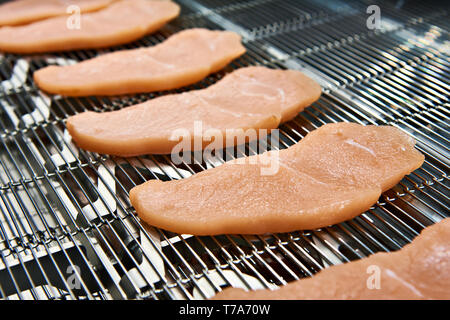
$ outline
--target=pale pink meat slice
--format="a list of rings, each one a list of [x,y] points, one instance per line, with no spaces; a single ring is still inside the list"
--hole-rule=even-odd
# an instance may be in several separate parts
[[[241,289],[231,288],[225,289],[212,298],[219,300],[229,300],[233,299],[246,300],[271,300],[278,299],[282,300],[325,299],[348,300],[384,300],[388,299],[401,300],[432,299],[450,300],[450,217],[435,224],[424,229],[412,242],[396,252],[374,254],[364,259],[326,268],[310,278],[295,281],[274,291],[262,290],[247,292]]]
[[[77,49],[102,48],[127,43],[138,39],[161,28],[165,24],[179,15],[180,6],[170,1],[128,0],[116,1],[102,10],[80,14],[79,29],[75,17],[62,16],[54,17],[21,26],[8,26],[0,28],[0,51],[16,53],[38,53],[56,51],[64,51]]]
[[[188,129],[192,143],[185,150],[194,149],[195,122],[201,122],[203,130],[201,134],[211,128],[220,130],[226,144],[227,132],[233,129],[242,129],[243,135],[247,129],[274,129],[282,122],[288,121],[306,107],[319,98],[322,90],[318,84],[298,71],[288,70],[276,70],[263,67],[249,67],[236,70],[206,89],[197,90],[155,98],[143,103],[122,109],[118,111],[100,113],[86,112],[70,117],[67,122],[67,127],[73,139],[80,147],[90,151],[122,156],[132,156],[144,154],[170,154],[180,139],[170,139],[177,129]],[[206,138],[200,148],[210,143]],[[232,135],[239,131],[233,130]]]
[[[389,126],[364,126],[352,123],[338,123],[325,125],[311,132],[297,144],[279,152],[271,151],[258,156],[248,157],[245,165],[234,160],[184,179],[165,182],[153,179],[130,190],[131,202],[140,218],[151,225],[175,232],[199,235],[234,234],[261,234],[269,232],[287,232],[296,230],[320,228],[350,219],[369,209],[377,200],[382,192],[390,188],[400,181],[402,177],[420,167],[425,157],[414,148],[415,141],[400,130]],[[262,167],[276,169],[275,163],[279,163],[278,170],[268,170],[263,174]]]
[[[241,38],[238,34],[227,31],[213,31],[205,29],[190,29],[176,33],[163,42],[153,47],[119,51],[107,54],[69,66],[50,66],[34,72],[34,78],[37,84],[41,89],[51,93],[73,96],[104,95],[113,95],[174,89],[200,81],[208,75],[221,69],[245,52],[245,48],[241,45]]]
[[[0,26],[11,25],[16,25],[28,23],[44,19],[55,16],[64,15],[68,14],[68,8],[76,5],[81,13],[95,11],[104,8],[116,0],[15,0],[0,5]]]

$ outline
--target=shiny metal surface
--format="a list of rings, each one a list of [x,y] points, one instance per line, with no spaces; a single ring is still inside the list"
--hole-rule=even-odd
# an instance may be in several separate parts
[[[1,55],[0,63],[0,298],[7,299],[203,299],[224,287],[231,285],[249,289],[273,288],[315,273],[328,266],[362,258],[375,252],[397,250],[410,241],[425,227],[449,216],[449,56],[448,9],[435,7],[425,3],[393,2],[378,3],[381,10],[381,29],[371,30],[366,26],[368,2],[360,1],[330,1],[256,0],[251,1],[181,0],[182,16],[159,32],[128,45],[102,50],[87,50],[35,56]],[[88,110],[103,111],[116,110],[168,92],[118,97],[68,98],[48,95],[38,90],[32,79],[33,71],[51,64],[64,65],[87,59],[105,52],[157,44],[178,30],[194,27],[231,30],[241,34],[248,52],[222,71],[178,92],[209,86],[234,68],[252,65],[299,69],[316,79],[325,90],[321,99],[280,128],[281,149],[300,141],[308,132],[326,123],[342,121],[396,126],[417,140],[417,148],[427,156],[424,165],[383,195],[371,209],[353,220],[321,229],[259,236],[227,235],[208,237],[175,234],[147,226],[140,222],[129,202],[128,191],[134,186],[150,179],[181,179],[223,163],[224,159],[212,158],[201,163],[174,165],[169,157],[152,155],[127,159],[95,154],[76,148],[65,128],[66,117]],[[256,153],[247,147],[245,156]]]

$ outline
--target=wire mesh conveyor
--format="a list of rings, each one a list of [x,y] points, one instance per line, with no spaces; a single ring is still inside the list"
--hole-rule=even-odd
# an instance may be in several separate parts
[[[381,25],[376,29],[368,29],[367,1],[338,1],[254,0],[250,1],[180,0],[182,15],[159,32],[128,45],[102,50],[86,50],[36,56],[0,55],[0,297],[7,299],[204,299],[224,287],[232,285],[250,289],[271,288],[314,274],[327,266],[362,258],[375,252],[396,250],[408,243],[425,227],[441,220],[449,215],[449,40],[449,24],[448,9],[423,2],[406,1],[378,3],[381,10]],[[247,53],[222,71],[178,92],[209,86],[234,69],[250,65],[298,69],[311,76],[322,85],[324,91],[320,100],[280,128],[280,148],[285,148],[299,141],[309,132],[326,123],[348,121],[359,123],[395,126],[417,140],[417,147],[426,157],[424,165],[381,196],[372,208],[355,219],[321,229],[259,236],[227,235],[202,237],[176,234],[148,226],[140,222],[129,202],[128,193],[132,187],[150,179],[170,180],[183,178],[222,164],[225,159],[213,158],[201,162],[174,164],[168,156],[152,155],[134,158],[118,158],[87,152],[76,147],[65,129],[66,117],[88,110],[101,111],[116,110],[166,93],[139,94],[134,96],[72,98],[49,96],[38,90],[32,79],[33,71],[48,65],[67,65],[107,52],[157,44],[179,30],[194,27],[232,30],[242,35]],[[243,156],[254,154],[254,150],[247,147]]]

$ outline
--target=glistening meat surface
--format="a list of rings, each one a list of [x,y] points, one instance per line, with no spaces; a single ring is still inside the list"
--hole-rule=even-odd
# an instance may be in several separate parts
[[[41,69],[34,73],[34,79],[38,86],[45,91],[56,94],[71,96],[106,95],[115,95],[131,93],[159,91],[173,89],[194,83],[201,80],[211,73],[218,71],[245,52],[245,48],[241,45],[241,38],[238,34],[227,31],[213,31],[205,29],[190,29],[176,33],[163,42],[153,47],[119,51],[107,54],[69,66],[51,66]]]
[[[132,156],[151,153],[162,154],[172,153],[173,148],[179,143],[179,139],[172,136],[178,129],[185,129],[189,133],[187,146],[184,151],[194,148],[194,138],[200,139],[200,149],[211,143],[202,137],[211,128],[218,130],[224,139],[221,143],[226,144],[226,140],[235,141],[228,136],[243,136],[247,129],[274,129],[282,122],[290,120],[299,112],[319,98],[322,90],[318,84],[298,71],[288,70],[276,70],[263,67],[248,67],[239,69],[229,74],[215,84],[205,89],[164,96],[117,111],[101,113],[87,112],[70,117],[67,123],[67,127],[74,141],[84,149],[101,153],[124,156]],[[200,122],[203,129],[199,137],[195,130],[195,122]]]
[[[353,218],[370,208],[377,200],[382,192],[394,186],[407,174],[420,167],[425,157],[414,148],[415,141],[400,130],[389,126],[366,126],[350,123],[326,124],[311,132],[297,144],[279,152],[273,151],[246,158],[246,162],[233,160],[213,169],[203,171],[185,179],[166,182],[151,180],[130,190],[131,202],[140,218],[150,224],[173,232],[200,235],[231,234],[261,234],[269,232],[285,232],[302,229],[312,229],[338,223]],[[279,168],[271,174],[262,174],[261,168],[274,163],[270,161],[278,161]]]

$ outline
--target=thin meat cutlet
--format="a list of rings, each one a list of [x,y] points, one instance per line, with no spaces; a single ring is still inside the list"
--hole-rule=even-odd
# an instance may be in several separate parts
[[[76,6],[80,13],[95,11],[105,7],[118,0],[16,0],[4,3],[0,5],[0,26],[9,26],[25,24],[55,16],[66,15],[71,6]]]
[[[143,92],[159,91],[173,89],[188,85],[201,80],[211,73],[218,71],[245,52],[245,48],[241,45],[241,38],[237,33],[226,31],[215,31],[204,29],[190,29],[174,34],[161,43],[152,47],[118,51],[106,54],[69,66],[50,66],[39,70],[34,73],[34,79],[39,88],[50,93],[72,96],[107,95],[116,95]]]
[[[244,138],[248,130],[271,129],[277,128],[280,123],[290,120],[302,110],[320,97],[321,89],[317,83],[300,72],[292,70],[276,70],[263,67],[249,67],[236,70],[206,89],[197,90],[155,98],[143,103],[112,112],[86,112],[70,117],[67,122],[67,127],[74,141],[83,149],[100,153],[123,156],[132,156],[146,154],[170,154],[180,140],[172,134],[181,129],[187,130],[183,143],[185,152],[196,148],[196,139],[200,139],[197,148],[203,148],[210,144],[207,132],[212,128],[219,132],[223,141],[213,141],[231,146]],[[196,124],[201,124],[203,130],[196,129]]]
[[[165,24],[179,15],[180,9],[178,5],[170,1],[132,0],[122,0],[113,3],[107,7],[94,12],[82,13],[79,18],[67,16],[57,16],[25,25],[0,27],[0,50],[5,52],[20,53],[24,54],[74,50],[80,49],[103,48],[127,43],[138,39],[159,29]]]
[[[271,300],[275,299],[290,300],[308,299],[313,300],[323,299],[328,300],[369,300],[385,300],[389,299],[402,300],[436,299],[443,300],[450,300],[450,217],[424,229],[412,242],[396,252],[380,252],[363,259],[326,268],[310,278],[295,281],[274,291],[262,290],[247,292],[241,289],[228,288],[214,296],[213,299],[220,300],[229,300],[233,299],[244,300]]]
[[[284,150],[267,152],[261,155],[248,157],[244,163],[239,159],[228,162],[218,167],[201,172],[185,179],[164,182],[152,180],[131,189],[130,196],[131,202],[140,218],[149,224],[174,232],[199,235],[234,234],[258,234],[320,228],[350,219],[369,209],[377,200],[382,193],[397,184],[403,177],[421,166],[425,157],[414,148],[415,141],[399,129],[389,126],[364,126],[352,123],[337,123],[325,125],[311,132],[298,143]],[[279,169],[262,175],[262,168],[277,162]]]

